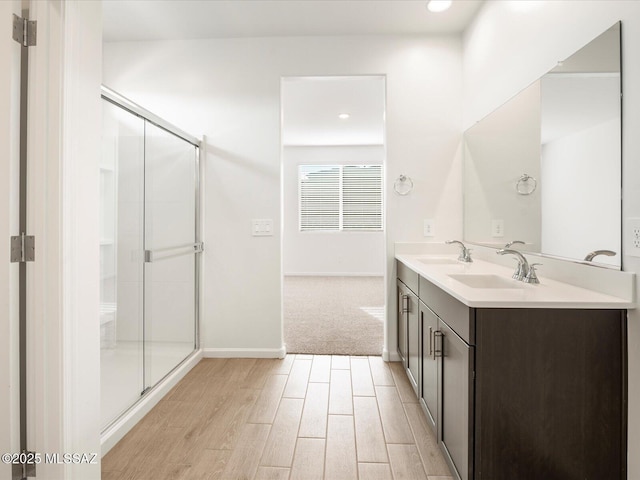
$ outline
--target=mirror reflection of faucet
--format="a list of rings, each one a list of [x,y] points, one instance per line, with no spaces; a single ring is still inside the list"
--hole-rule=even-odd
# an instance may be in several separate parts
[[[512,247],[513,245],[518,244],[525,245],[525,242],[523,241],[518,240],[514,240],[509,242],[502,248],[507,249],[508,249]]]
[[[611,256],[615,256],[616,252],[609,250],[596,250],[591,252],[585,256],[584,261],[591,262],[596,256],[600,255]]]

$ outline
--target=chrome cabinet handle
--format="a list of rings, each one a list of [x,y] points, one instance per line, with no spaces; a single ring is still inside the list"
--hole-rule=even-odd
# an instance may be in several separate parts
[[[434,344],[433,357],[434,361],[437,357],[442,357],[443,355],[443,340],[444,334],[440,331],[439,330],[434,332]],[[439,349],[438,346],[438,342],[439,344]],[[440,339],[439,343],[438,339]]]
[[[400,314],[409,313],[409,296],[407,295],[402,295],[402,308]]]
[[[432,356],[433,354],[433,329],[430,325],[429,330],[429,356]]]

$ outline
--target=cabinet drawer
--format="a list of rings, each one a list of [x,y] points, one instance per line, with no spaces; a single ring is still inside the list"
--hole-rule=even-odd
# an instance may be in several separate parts
[[[419,276],[419,285],[420,299],[437,315],[441,318],[464,340],[471,345],[475,344],[475,337],[474,310],[468,307],[424,278]]]
[[[419,277],[417,273],[399,261],[397,261],[397,277],[417,295],[419,292]]]

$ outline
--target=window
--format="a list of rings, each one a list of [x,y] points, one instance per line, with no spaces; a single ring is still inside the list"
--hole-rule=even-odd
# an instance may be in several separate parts
[[[382,165],[300,165],[299,169],[300,231],[382,231]]]

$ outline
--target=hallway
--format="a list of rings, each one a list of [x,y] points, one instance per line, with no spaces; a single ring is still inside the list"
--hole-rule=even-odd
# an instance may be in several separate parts
[[[102,460],[102,479],[125,480],[196,479],[200,480],[229,479],[320,479],[335,480],[396,479],[451,480],[449,470],[423,417],[423,413],[399,363],[384,363],[380,357],[289,355],[284,359],[204,359],[127,435]]]

